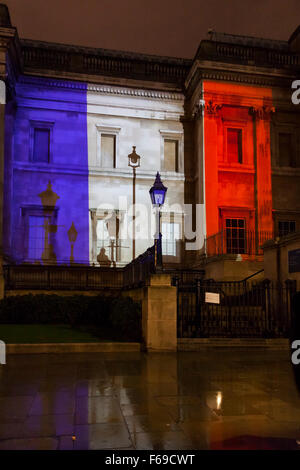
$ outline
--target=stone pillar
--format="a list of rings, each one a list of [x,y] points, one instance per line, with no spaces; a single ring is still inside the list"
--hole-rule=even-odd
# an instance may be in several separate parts
[[[205,195],[206,217],[206,236],[214,234],[219,231],[218,195],[218,132],[221,104],[216,104],[210,100],[205,104],[204,117],[204,141],[205,149],[204,147],[205,157]]]
[[[5,125],[5,114],[6,98],[8,94],[6,88],[7,84],[11,96],[15,81],[21,69],[21,59],[20,54],[21,50],[19,42],[16,28],[12,27],[8,8],[5,4],[0,4],[0,297],[1,299],[4,295],[3,262],[3,202],[4,196],[3,192],[4,186],[4,147]]]
[[[4,81],[0,80],[0,299],[4,298],[4,288],[3,265],[3,212],[4,178],[4,146],[5,130],[4,126],[5,122],[5,107],[6,89]]]
[[[142,329],[145,349],[150,352],[177,351],[177,291],[176,287],[171,286],[171,277],[167,274],[153,274],[150,279],[150,285],[144,288],[144,294],[142,304]]]
[[[255,128],[256,140],[255,144],[256,162],[256,231],[260,236],[257,241],[257,248],[267,239],[272,237],[273,226],[272,207],[271,155],[270,144],[270,115],[274,112],[274,108],[270,106],[265,106],[258,108],[252,108],[251,111],[255,118]]]

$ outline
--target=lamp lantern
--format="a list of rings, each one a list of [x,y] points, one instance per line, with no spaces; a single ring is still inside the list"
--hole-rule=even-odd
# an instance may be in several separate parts
[[[165,200],[166,193],[168,188],[164,186],[161,180],[159,172],[157,172],[155,181],[153,185],[150,189],[149,191],[151,199],[153,206],[161,206],[164,204]]]

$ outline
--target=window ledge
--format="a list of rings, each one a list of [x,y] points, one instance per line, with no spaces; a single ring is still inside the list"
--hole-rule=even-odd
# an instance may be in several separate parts
[[[249,173],[251,174],[255,173],[255,170],[253,166],[240,164],[238,165],[229,165],[219,164],[218,167],[218,171],[227,172]]]
[[[90,167],[89,171],[89,175],[96,176],[108,176],[117,177],[132,178],[132,168],[104,168],[93,166],[95,167]],[[184,181],[185,178],[183,173],[171,172],[165,172],[161,171],[160,174],[163,179],[168,180]],[[156,173],[157,169],[149,170],[141,170],[139,169],[136,173],[136,179],[142,178],[154,180]]]

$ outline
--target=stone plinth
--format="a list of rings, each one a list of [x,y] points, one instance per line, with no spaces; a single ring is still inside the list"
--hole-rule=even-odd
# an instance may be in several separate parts
[[[149,285],[143,288],[130,290],[123,293],[126,296],[130,296],[133,300],[142,302],[142,329],[144,348],[150,352],[177,351],[177,296],[176,287],[171,286],[171,277],[166,274],[156,274],[151,276]]]

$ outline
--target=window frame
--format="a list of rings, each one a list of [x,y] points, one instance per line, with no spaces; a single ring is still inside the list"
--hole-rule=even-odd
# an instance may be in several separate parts
[[[223,128],[222,141],[223,144],[218,152],[218,164],[220,168],[233,168],[237,170],[254,170],[254,148],[251,150],[249,147],[249,138],[253,143],[253,137],[251,137],[249,127],[249,122],[243,119],[239,120],[235,119],[231,119],[227,118],[222,118],[222,124]],[[242,150],[242,163],[235,162],[228,162],[227,137],[227,129],[234,129],[241,130]]]
[[[226,253],[228,254],[232,254],[236,255],[241,254],[246,254],[247,252],[247,223],[246,218],[241,216],[242,217],[226,217],[224,218],[225,226],[224,231],[225,229],[225,235]],[[243,246],[244,244],[242,251],[240,251],[238,247],[236,252],[232,247],[232,241],[234,240],[238,240],[236,241],[242,240],[244,241]],[[243,238],[239,237],[232,237],[228,238],[228,232],[229,230],[230,231],[232,235],[233,230],[236,230],[238,234],[242,229],[244,233],[244,234]],[[227,225],[227,221],[230,221],[243,221],[243,227],[239,227],[239,224],[235,228],[233,225],[229,226]],[[231,240],[230,246],[231,245],[230,251],[228,248],[228,241]]]
[[[102,125],[96,124],[96,166],[104,170],[115,170],[119,168],[119,134],[121,130],[121,127],[115,126],[106,125]],[[114,166],[110,167],[104,167],[103,164],[101,152],[101,135],[110,135],[114,136],[115,140],[114,159]]]
[[[122,263],[122,258],[124,258],[122,248],[127,248],[124,246],[122,246],[122,239],[120,236],[122,232],[122,227],[125,211],[116,209],[90,209],[91,231],[92,238],[91,253],[92,262],[98,265],[97,257],[99,253],[97,251],[98,238],[97,237],[97,225],[99,220],[104,220],[108,213],[113,213],[116,218],[116,235],[115,240],[118,246],[115,246],[115,254],[116,258],[114,261],[117,263]],[[106,249],[106,254],[110,259],[110,245]]]
[[[183,156],[184,152],[184,140],[183,131],[179,130],[168,130],[160,129],[160,162],[161,172],[170,173],[176,175],[184,173],[184,160]],[[177,141],[177,171],[170,171],[165,169],[164,160],[164,156],[165,140]]]
[[[279,237],[282,237],[287,235],[291,233],[295,233],[297,229],[297,223],[295,219],[278,219],[277,222],[277,232]],[[291,231],[290,230],[285,233],[281,233],[279,226],[281,224],[287,224],[291,225],[289,224],[293,223],[295,229]]]
[[[179,221],[174,220],[172,221],[162,221],[162,230],[161,228],[162,234],[162,255],[165,256],[170,256],[175,257],[178,255],[177,251],[177,246],[178,240],[182,239],[181,229],[181,225]],[[172,232],[174,236],[174,225],[178,226],[178,238],[173,238],[169,239],[165,237],[163,229],[164,224],[168,224],[168,225],[173,227],[173,228]],[[168,248],[165,253],[164,251],[164,246],[165,244],[167,249],[168,244],[175,248],[172,250],[172,254],[168,252]]]
[[[231,165],[235,165],[237,164],[242,165],[245,163],[244,160],[244,151],[243,147],[244,147],[243,143],[244,139],[243,133],[243,129],[238,127],[229,127],[229,125],[226,129],[226,151],[227,163]],[[237,161],[230,161],[229,158],[228,143],[229,131],[236,131],[237,133],[237,142],[238,148]]]
[[[276,162],[276,166],[281,169],[287,168],[289,169],[300,168],[299,155],[298,157],[297,150],[297,135],[296,137],[294,128],[287,127],[283,126],[281,126],[277,128],[276,137],[276,151],[277,155]],[[292,160],[290,155],[289,161],[289,165],[281,165],[280,162],[280,135],[282,135],[283,134],[290,135],[290,143],[292,155],[294,158],[294,160]],[[291,163],[295,163],[292,166]]]
[[[21,214],[21,223],[22,231],[24,235],[23,242],[23,247],[22,251],[23,255],[22,257],[23,261],[32,263],[34,261],[31,259],[29,259],[29,223],[30,217],[39,217],[48,218],[51,225],[57,226],[58,212],[59,208],[53,206],[47,208],[52,210],[50,215],[45,214],[45,208],[41,205],[27,205],[25,206],[21,206],[20,210]],[[56,232],[52,234],[52,238],[55,240],[56,236]]]
[[[246,253],[255,251],[255,208],[222,206],[218,208],[219,210],[219,227],[222,234],[226,233],[226,219],[245,219],[246,235]],[[223,241],[223,249],[227,249],[226,241],[226,237],[222,237]]]
[[[50,121],[35,121],[31,120],[30,123],[30,133],[29,156],[29,161],[33,164],[35,164],[47,166],[53,163],[53,136],[54,122]],[[38,129],[45,129],[49,131],[49,158],[48,162],[36,161],[34,159],[34,144],[35,130],[37,130]]]

